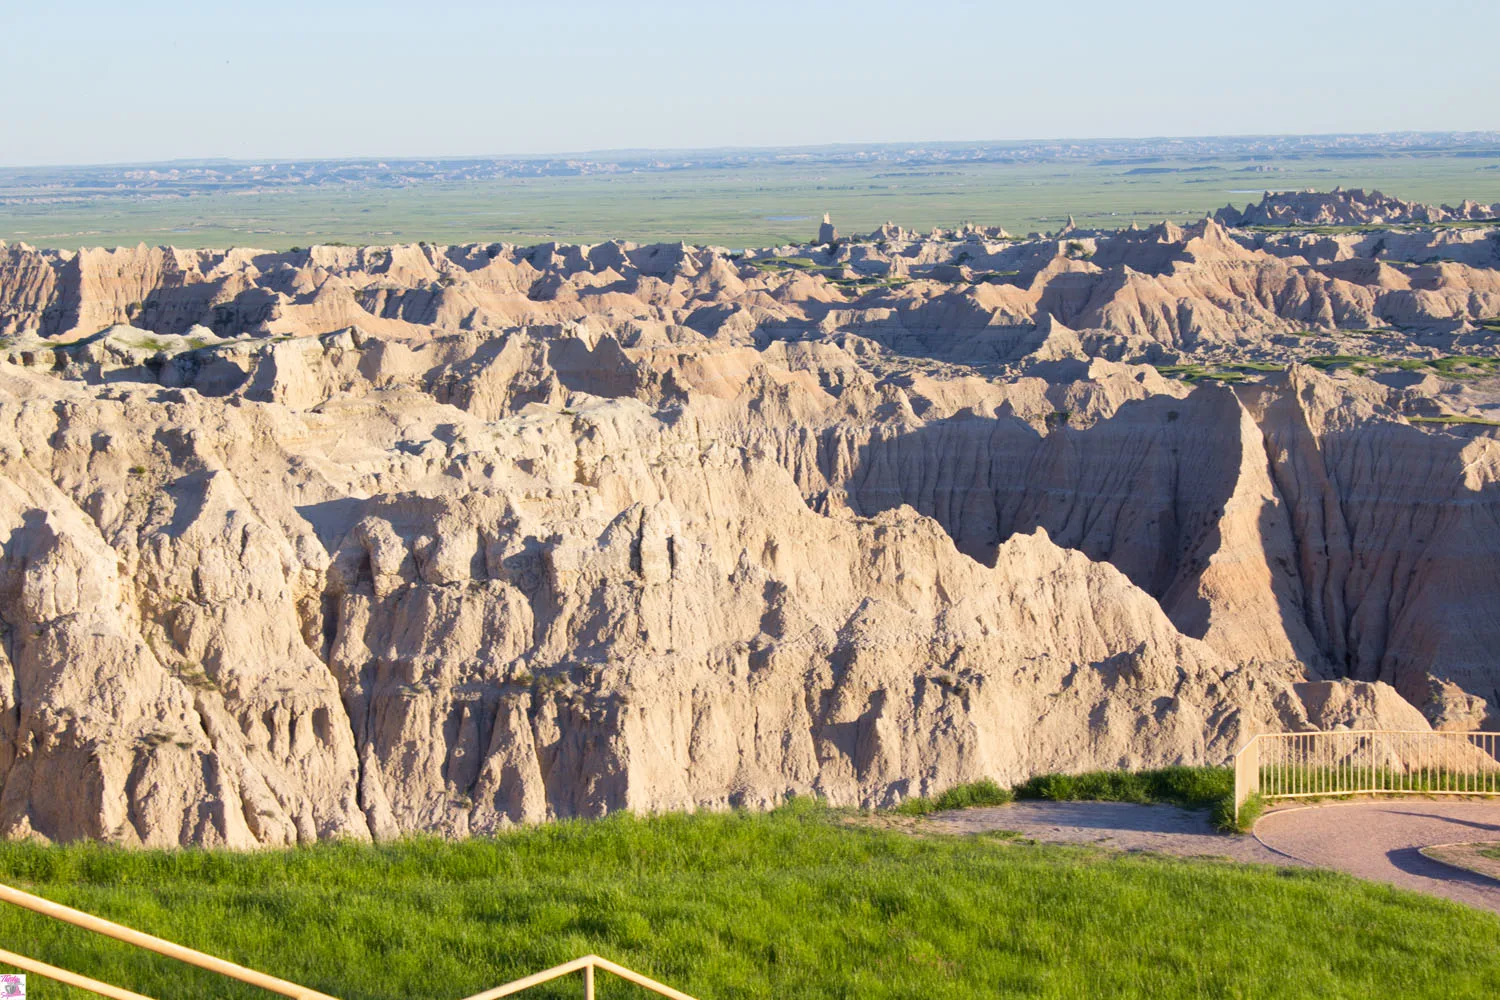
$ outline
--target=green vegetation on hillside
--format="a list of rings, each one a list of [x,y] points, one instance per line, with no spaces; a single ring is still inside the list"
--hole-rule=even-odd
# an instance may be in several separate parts
[[[1500,358],[1484,356],[1458,355],[1432,359],[1427,367],[1446,378],[1470,378],[1491,376],[1500,371]]]
[[[776,272],[791,270],[809,270],[816,266],[812,259],[805,257],[761,257],[744,260],[746,263],[759,269]]]
[[[1198,767],[1176,766],[1144,771],[1101,771],[1076,774],[1051,774],[1038,776],[1013,790],[1017,798],[1062,801],[1110,801],[1146,804],[1167,803],[1196,808],[1212,808],[1233,792],[1233,769],[1225,767]]]
[[[939,811],[977,807],[1002,805],[1015,800],[1013,792],[988,779],[955,786],[934,797],[913,797],[902,802],[894,811],[899,814],[920,816]]]
[[[937,811],[1004,804],[1017,799],[1044,799],[1056,801],[1106,801],[1142,804],[1174,804],[1190,808],[1220,809],[1233,792],[1233,769],[1226,767],[1201,767],[1176,766],[1142,771],[1100,771],[1075,774],[1048,774],[1036,776],[1016,788],[1006,789],[987,779],[955,786],[936,796],[907,799],[893,811],[906,815],[926,815]]]
[[[1465,415],[1444,414],[1435,416],[1416,416],[1408,418],[1411,423],[1419,423],[1449,425],[1467,425],[1500,426],[1500,421],[1491,420]]]
[[[1193,383],[1212,381],[1228,383],[1244,381],[1248,376],[1282,371],[1286,366],[1282,364],[1246,361],[1212,367],[1197,363],[1155,366],[1163,376]]]
[[[1106,801],[1142,804],[1168,804],[1211,810],[1215,826],[1226,832],[1249,832],[1260,813],[1259,801],[1236,817],[1233,803],[1234,773],[1232,768],[1175,766],[1143,771],[1100,771],[1077,774],[1050,774],[1037,776],[1011,790],[1015,798],[1061,801]]]
[[[860,277],[862,278],[831,278],[827,280],[847,294],[858,296],[871,291],[899,287],[908,283],[910,279],[903,278]]]
[[[708,1000],[763,997],[968,998],[983,996],[1054,998],[1326,998],[1483,996],[1500,989],[1500,919],[1463,907],[1328,873],[1030,845],[1002,836],[910,836],[804,801],[767,814],[731,813],[562,823],[464,843],[422,839],[380,846],[337,844],[246,854],[204,851],[144,852],[97,846],[0,845],[0,880],[351,1000],[459,997],[587,952],[598,952]],[[0,941],[39,957],[161,998],[262,996],[250,990],[14,908],[2,907]],[[577,997],[575,979],[524,994],[529,997]],[[636,995],[633,987],[605,979],[602,998]],[[83,996],[46,984],[38,996]]]
[[[1485,378],[1500,374],[1500,357],[1469,355],[1454,355],[1431,358],[1389,358],[1370,355],[1317,355],[1296,359],[1300,363],[1326,372],[1346,369],[1355,374],[1366,375],[1379,371],[1407,371],[1431,373],[1440,377],[1457,380]],[[1239,382],[1252,375],[1283,371],[1287,365],[1281,363],[1245,361],[1221,365],[1194,363],[1155,366],[1162,376],[1195,383],[1204,381]]]
[[[1500,358],[1487,356],[1455,355],[1432,358],[1386,358],[1368,355],[1319,355],[1302,359],[1302,363],[1327,371],[1346,368],[1357,374],[1367,374],[1371,369],[1428,372],[1450,379],[1465,379],[1487,377],[1500,373]]]

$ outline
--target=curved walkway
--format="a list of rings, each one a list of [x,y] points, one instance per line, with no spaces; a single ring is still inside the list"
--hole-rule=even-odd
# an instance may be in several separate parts
[[[1131,852],[1148,852],[1184,857],[1207,857],[1254,863],[1287,864],[1288,860],[1249,837],[1225,836],[1214,829],[1207,810],[1185,809],[1170,805],[1145,805],[1111,802],[1028,800],[995,807],[979,807],[933,814],[927,823],[938,832],[956,834],[1010,831],[1041,842],[1093,846]]]
[[[1091,845],[1125,851],[1145,851],[1187,857],[1219,857],[1242,862],[1325,867],[1500,913],[1500,882],[1426,857],[1419,849],[1435,845],[1500,839],[1500,800],[1434,798],[1351,801],[1277,808],[1261,818],[1252,836],[1227,836],[1214,831],[1206,811],[1104,802],[1027,801],[934,814],[924,824],[939,832],[957,834],[1005,830],[1048,843]]]
[[[1500,882],[1431,859],[1419,853],[1421,848],[1462,841],[1500,840],[1500,803],[1492,800],[1409,799],[1344,802],[1279,809],[1268,813],[1255,825],[1255,838],[1267,848],[1287,858],[1442,897],[1494,912],[1500,912]]]

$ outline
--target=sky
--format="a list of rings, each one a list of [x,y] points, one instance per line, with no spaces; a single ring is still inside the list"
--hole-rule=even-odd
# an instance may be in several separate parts
[[[1261,0],[1255,3],[1163,0],[989,0],[758,0],[510,2],[343,0],[212,2],[0,0],[0,166],[138,162],[191,158],[272,159],[526,154],[636,148],[697,148],[914,141],[1500,129],[1500,64],[1489,44],[1500,35],[1500,4],[1492,0]]]

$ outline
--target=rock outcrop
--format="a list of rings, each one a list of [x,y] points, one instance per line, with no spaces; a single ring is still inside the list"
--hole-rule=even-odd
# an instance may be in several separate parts
[[[1215,213],[1215,220],[1227,226],[1355,225],[1409,223],[1422,224],[1455,221],[1488,221],[1500,218],[1500,203],[1486,205],[1466,199],[1458,207],[1429,205],[1387,196],[1378,191],[1335,189],[1331,192],[1306,191],[1266,192],[1259,204],[1248,204],[1242,212],[1229,205]]]
[[[835,244],[838,240],[838,233],[832,222],[830,213],[825,213],[819,228],[816,243],[823,245]]]
[[[1205,223],[1019,243],[978,228],[933,241],[888,225],[877,240],[736,255],[686,245],[317,247],[297,253],[0,249],[0,647],[0,835],[145,844],[266,845],[430,831],[457,837],[558,817],[740,805],[760,808],[802,793],[873,807],[983,776],[1012,782],[1042,771],[1223,761],[1254,731],[1350,725],[1470,728],[1499,722],[1500,446],[1485,423],[1437,424],[1431,414],[1487,412],[1500,277],[1480,261],[1395,267],[1346,245],[1326,261]],[[1389,344],[1392,362],[1290,363],[1342,335]],[[1432,337],[1464,347],[1468,361],[1437,358]]]

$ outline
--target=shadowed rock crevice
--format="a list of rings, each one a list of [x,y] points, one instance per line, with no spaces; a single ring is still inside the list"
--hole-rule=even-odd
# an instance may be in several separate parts
[[[1160,603],[1177,626],[1238,660],[1297,661],[1315,667],[1324,656],[1307,629],[1300,579],[1292,562],[1292,538],[1284,504],[1270,476],[1260,430],[1230,390],[1204,388],[1185,400],[1158,398],[1125,403],[1111,416],[1083,429],[1060,426],[1042,434],[1018,419],[959,416],[902,434],[875,436],[853,448],[857,456],[842,487],[852,510],[869,515],[906,504],[942,523],[961,550],[992,565],[1001,540],[1042,529],[1053,542],[1113,564]]]
[[[1490,593],[1497,506],[1493,484],[1465,484],[1489,447],[1458,437],[1435,437],[1366,412],[1339,415],[1348,402],[1315,376],[1293,375],[1246,392],[1246,406],[1228,389],[1201,389],[1188,398],[1126,402],[1112,415],[1086,428],[1057,427],[1042,434],[1020,420],[960,415],[903,432],[864,432],[857,441],[824,438],[820,469],[838,471],[844,454],[855,456],[839,486],[853,511],[869,515],[907,505],[941,523],[962,551],[993,565],[998,541],[1041,528],[1055,543],[1112,563],[1160,602],[1176,626],[1238,661],[1296,664],[1312,672],[1391,684],[1435,721],[1476,726],[1490,716],[1474,699],[1493,697],[1484,648],[1499,636],[1490,616],[1476,616],[1459,590],[1477,586]]]

